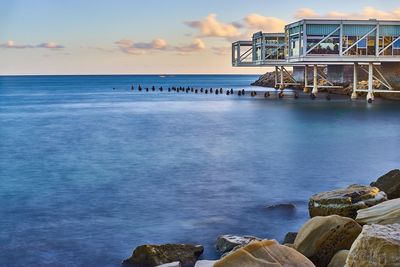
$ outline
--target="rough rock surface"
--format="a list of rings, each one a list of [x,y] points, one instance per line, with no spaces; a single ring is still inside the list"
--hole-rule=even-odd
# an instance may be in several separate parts
[[[347,257],[349,253],[349,250],[341,250],[337,252],[331,260],[329,264],[328,263],[328,267],[343,267],[345,266]]]
[[[355,220],[361,224],[389,224],[400,223],[400,198],[397,199],[389,200],[369,208],[365,209],[359,210]]]
[[[251,241],[256,240],[260,241],[262,239],[252,236],[242,236],[226,235],[222,235],[217,238],[215,248],[216,246],[216,250],[222,254],[226,253],[231,251],[238,246],[242,246],[246,245],[251,242]]]
[[[387,200],[386,194],[375,187],[356,185],[352,185],[347,188],[320,193],[312,196],[309,202],[309,212],[311,217],[320,216],[326,216],[335,214],[346,217],[355,218],[357,214],[357,210],[367,208]]]
[[[362,232],[354,242],[350,250],[346,263],[348,267],[356,267],[360,266],[367,267],[391,267],[400,266],[400,224],[394,224],[390,225],[364,225]]]
[[[283,243],[284,244],[293,244],[295,240],[298,233],[296,232],[288,232],[285,236]]]
[[[123,263],[126,266],[130,266],[151,267],[174,262],[179,261],[183,267],[190,266],[194,266],[196,262],[199,257],[203,252],[204,248],[200,245],[178,244],[167,244],[163,245],[143,245],[136,248],[133,252],[132,256],[128,259],[124,260]]]
[[[285,267],[296,267],[294,266],[308,267],[315,266],[312,262],[304,256],[295,250],[286,246],[280,245],[276,240],[265,240],[261,241],[254,241],[230,254],[215,263],[213,267]]]
[[[216,261],[208,260],[199,260],[198,262],[197,260],[195,267],[213,267],[213,266]]]
[[[400,198],[400,171],[399,169],[395,169],[382,176],[378,178],[376,182],[371,183],[371,187],[372,186],[376,187],[383,191],[387,194],[388,199],[391,199]]]
[[[178,261],[176,262],[168,263],[156,266],[159,267],[180,267],[182,266],[180,262]]]
[[[332,215],[330,216],[318,216],[311,219],[305,223],[299,231],[294,243],[295,249],[310,259],[316,266],[323,267],[327,266],[336,252],[346,249],[350,249],[353,242],[357,237],[363,228],[356,222],[353,219],[336,215]]]

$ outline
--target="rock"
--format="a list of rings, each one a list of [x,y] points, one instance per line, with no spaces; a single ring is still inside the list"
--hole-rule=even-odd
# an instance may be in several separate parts
[[[143,245],[136,248],[133,252],[132,256],[128,259],[124,260],[123,263],[126,266],[151,267],[178,261],[183,267],[190,266],[194,266],[196,261],[203,252],[204,248],[200,245],[178,244],[165,244],[163,245]]]
[[[156,266],[159,267],[180,267],[182,266],[180,262],[178,261],[176,262],[168,263]]]
[[[201,261],[197,261],[195,267],[213,267],[214,263],[218,262],[217,261],[209,260],[199,260]]]
[[[359,210],[356,219],[357,222],[361,224],[383,224],[381,225],[387,224],[400,223],[400,198],[398,199],[389,200],[369,208],[365,209]]]
[[[323,267],[327,266],[336,252],[345,249],[349,249],[354,241],[362,230],[361,226],[355,221],[353,219],[336,215],[329,216],[318,216],[311,219],[305,223],[299,231],[294,243],[295,249],[310,259],[316,266]]]
[[[284,244],[293,244],[298,233],[296,232],[288,232],[285,236],[283,243]]]
[[[384,225],[364,225],[362,232],[354,242],[350,250],[346,263],[348,267],[356,267],[360,266],[367,267],[381,267],[400,266],[400,224]]]
[[[215,248],[216,246],[216,250],[222,254],[226,253],[233,250],[235,247],[240,246],[240,247],[246,245],[252,241],[255,240],[260,240],[262,239],[252,236],[242,236],[226,235],[222,235],[217,238]]]
[[[274,240],[264,240],[262,241],[254,241],[230,254],[215,263],[213,267],[279,267],[288,266],[311,267],[315,265],[312,262],[304,256],[295,250],[286,246],[280,244]]]
[[[375,187],[355,185],[352,185],[347,188],[334,190],[313,195],[310,199],[309,204],[309,212],[311,217],[320,216],[326,216],[334,214],[355,219],[357,214],[357,210],[367,208],[387,200],[386,194]]]
[[[371,187],[372,186],[376,187],[383,191],[387,194],[388,199],[391,199],[400,198],[400,171],[399,169],[395,169],[382,176],[378,178],[376,182],[371,183]]]
[[[268,210],[292,210],[296,208],[296,206],[294,204],[290,203],[279,203],[281,204],[276,204],[270,205],[265,208]]]
[[[337,252],[331,260],[329,264],[328,263],[328,267],[343,267],[345,266],[347,257],[349,253],[349,250],[341,250]]]

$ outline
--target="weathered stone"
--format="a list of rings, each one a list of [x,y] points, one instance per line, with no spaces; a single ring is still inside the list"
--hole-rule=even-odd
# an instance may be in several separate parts
[[[264,240],[262,241],[254,241],[230,254],[215,263],[213,267],[281,267],[292,266],[311,267],[315,265],[312,262],[304,256],[295,250],[286,246],[280,245],[276,240]]]
[[[222,235],[217,238],[215,248],[216,246],[216,250],[222,254],[225,253],[232,251],[235,248],[239,246],[240,247],[246,245],[252,241],[254,240],[258,240],[260,241],[262,239],[252,236],[242,236],[226,235]]]
[[[367,208],[387,200],[386,194],[375,187],[355,185],[352,185],[347,188],[334,190],[313,195],[310,199],[309,204],[309,212],[311,217],[320,216],[326,216],[335,214],[346,217],[355,218],[357,214],[357,210]]]
[[[156,266],[159,267],[180,267],[182,266],[180,262],[178,261],[176,262],[168,263]]]
[[[349,253],[349,250],[341,250],[337,252],[331,260],[329,264],[328,263],[328,267],[343,267],[345,266],[347,257]]]
[[[318,216],[311,219],[305,223],[299,231],[294,243],[295,249],[310,259],[316,266],[323,267],[327,266],[334,255],[337,252],[344,249],[349,249],[354,241],[362,230],[361,226],[351,218],[343,217],[336,215],[332,215],[330,216]]]
[[[382,176],[378,178],[376,182],[371,183],[371,187],[372,186],[376,187],[383,191],[387,194],[388,199],[391,199],[400,198],[400,171],[399,169],[395,169]]]
[[[365,209],[359,210],[356,219],[357,222],[361,224],[389,224],[400,223],[400,198],[398,199],[389,200],[369,208]]]
[[[178,244],[167,244],[163,245],[143,245],[136,248],[130,258],[123,261],[123,264],[129,266],[151,267],[178,261],[184,267],[188,266],[192,267],[203,252],[204,248],[200,245]]]
[[[216,263],[216,261],[210,260],[199,260],[198,262],[197,260],[195,267],[213,267],[214,263]]]
[[[356,267],[360,266],[367,267],[391,267],[400,266],[400,224],[384,225],[364,225],[362,232],[354,242],[350,250],[346,263],[348,267]]]
[[[284,244],[293,244],[295,240],[298,233],[296,232],[288,232],[285,236],[283,243]]]

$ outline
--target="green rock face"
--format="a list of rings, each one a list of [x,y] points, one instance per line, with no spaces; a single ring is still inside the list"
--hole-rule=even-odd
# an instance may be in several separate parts
[[[386,194],[382,191],[381,191],[376,187],[356,185],[352,185],[347,188],[330,191],[317,194],[311,197],[309,203],[309,212],[311,217],[320,216],[338,215],[355,219],[357,215],[357,210],[364,209],[372,206],[387,200]]]
[[[185,267],[190,267],[194,266],[197,260],[204,250],[202,246],[198,245],[180,244],[165,244],[163,245],[143,245],[136,248],[133,252],[132,256],[128,259],[124,260],[123,264],[126,266],[141,267],[153,267],[155,266],[178,261]]]

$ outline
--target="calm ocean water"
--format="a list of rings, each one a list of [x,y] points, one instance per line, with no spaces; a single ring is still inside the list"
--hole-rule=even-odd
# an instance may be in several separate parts
[[[400,167],[400,104],[396,102],[376,102],[370,106],[363,100],[353,103],[347,99],[336,99],[332,101],[300,99],[266,100],[235,96],[156,92],[142,93],[129,91],[131,84],[146,86],[179,86],[245,88],[256,76],[222,76],[178,76],[161,78],[157,76],[82,76],[0,77],[0,266],[119,266],[122,260],[130,256],[135,246],[146,243],[182,242],[203,244],[206,248],[205,259],[218,257],[213,248],[214,239],[222,233],[253,235],[281,240],[287,231],[296,231],[307,219],[307,199],[314,193],[356,183],[367,184],[388,170]],[[290,211],[268,210],[265,206],[278,203],[294,203],[298,208]]]

